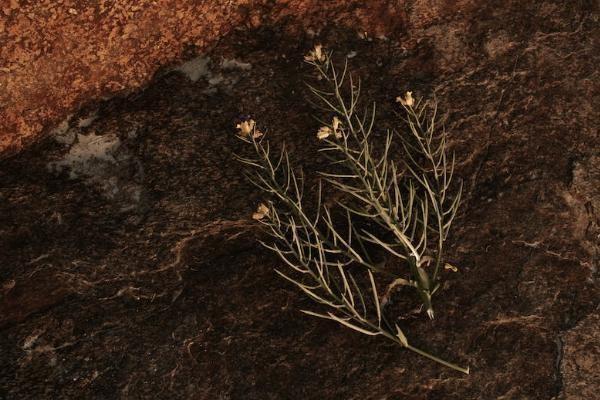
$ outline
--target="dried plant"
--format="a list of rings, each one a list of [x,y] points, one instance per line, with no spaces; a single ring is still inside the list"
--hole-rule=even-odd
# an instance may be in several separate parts
[[[445,132],[436,128],[436,105],[421,100],[415,101],[410,92],[398,100],[404,111],[407,130],[387,132],[382,146],[374,146],[375,104],[358,114],[360,81],[355,83],[345,64],[342,74],[338,74],[328,53],[317,45],[305,59],[317,72],[329,89],[323,90],[308,85],[323,109],[334,114],[333,119],[318,130],[317,137],[324,145],[320,150],[331,162],[331,170],[319,172],[325,182],[342,195],[334,209],[323,203],[321,182],[313,202],[305,199],[303,174],[295,172],[284,146],[274,155],[264,134],[257,129],[254,120],[246,121],[238,125],[239,137],[253,147],[254,156],[237,158],[249,167],[247,174],[252,183],[271,197],[267,204],[261,204],[252,217],[264,224],[274,241],[262,244],[276,253],[286,265],[287,271],[277,270],[278,274],[295,285],[309,297],[324,308],[323,312],[301,310],[307,314],[332,320],[363,334],[385,337],[412,351],[465,374],[470,370],[443,360],[411,345],[400,327],[387,319],[385,307],[392,291],[400,285],[411,287],[417,291],[430,318],[434,316],[432,298],[440,286],[440,271],[443,260],[443,246],[460,201],[461,186],[451,192],[455,157],[447,157]],[[376,260],[374,248],[407,266],[404,271],[393,271],[383,262]],[[403,158],[400,162],[390,157],[395,137],[400,139]],[[378,290],[378,282],[388,281],[385,291]]]

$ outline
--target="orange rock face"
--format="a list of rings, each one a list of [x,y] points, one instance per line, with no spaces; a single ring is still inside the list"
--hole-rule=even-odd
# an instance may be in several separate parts
[[[0,152],[13,153],[39,137],[45,128],[59,120],[71,110],[85,102],[144,84],[160,65],[177,59],[186,43],[203,47],[228,30],[239,16],[239,9],[230,2],[216,1],[186,1],[166,0],[147,2],[127,0],[116,3],[111,1],[65,1],[60,4],[52,0],[26,2],[13,0],[4,5],[0,19],[0,108]]]
[[[283,23],[287,29],[309,28],[317,32],[328,24],[346,25],[372,35],[382,35],[410,29],[420,30],[437,19],[467,8],[468,2],[452,0],[420,0],[409,6],[401,1],[368,1],[349,0],[330,2],[315,0],[254,1],[250,0],[160,0],[150,1],[124,0],[117,2],[106,0],[91,1],[67,0],[59,2],[52,0],[6,0],[0,8],[0,157],[13,154],[39,138],[71,112],[87,102],[143,86],[161,66],[172,64],[182,58],[185,50],[202,51],[233,29],[256,28],[264,24]]]

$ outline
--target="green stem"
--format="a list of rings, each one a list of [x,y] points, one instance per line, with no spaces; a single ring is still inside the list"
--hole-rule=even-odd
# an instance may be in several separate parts
[[[470,372],[469,367],[465,368],[459,366],[446,361],[435,356],[411,345],[406,346],[407,349],[427,358],[440,364],[450,368],[468,375]]]
[[[371,327],[379,330],[383,336],[397,343],[404,348],[420,355],[444,366],[452,369],[456,371],[461,372],[468,375],[470,371],[469,367],[465,368],[461,367],[457,365],[446,361],[411,345],[406,342],[403,343],[397,336],[389,332],[383,330],[368,322],[367,321],[367,325]]]

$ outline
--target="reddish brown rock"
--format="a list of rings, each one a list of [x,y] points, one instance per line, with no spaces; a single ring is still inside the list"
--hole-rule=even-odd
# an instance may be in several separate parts
[[[448,15],[467,10],[471,1],[419,1],[409,6],[408,2],[377,1],[367,2],[352,0],[325,2],[314,0],[288,0],[275,2],[244,0],[158,0],[145,5],[133,0],[113,1],[34,1],[12,0],[4,3],[0,15],[0,155],[13,154],[34,141],[68,114],[85,103],[144,85],[161,66],[171,64],[182,58],[186,49],[203,50],[232,29],[256,28],[264,24],[283,23],[287,29],[310,28],[317,32],[327,24],[343,24],[372,35],[383,35],[408,27],[419,30]]]
[[[49,273],[41,271],[41,273],[33,274],[29,277],[18,281],[12,280],[3,283],[0,287],[0,330],[9,324],[21,322],[30,315],[42,311],[59,303],[68,295],[70,291],[61,280],[61,279]]]
[[[564,386],[563,393],[565,399],[577,400],[590,399],[598,393],[600,378],[597,362],[600,357],[600,316],[596,313],[589,316],[575,327],[566,333],[563,339],[564,340],[563,357],[561,368]]]

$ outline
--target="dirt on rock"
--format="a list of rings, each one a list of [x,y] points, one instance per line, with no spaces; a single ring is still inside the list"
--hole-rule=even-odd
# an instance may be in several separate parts
[[[600,235],[598,153],[598,8],[590,1],[505,2],[482,3],[467,16],[453,12],[419,28],[418,36],[403,28],[379,38],[335,23],[293,34],[283,20],[228,33],[207,53],[191,54],[186,66],[163,68],[144,89],[83,106],[46,137],[0,165],[0,398],[270,399],[589,399],[598,392],[598,267]],[[232,157],[247,150],[235,136],[235,123],[243,115],[251,115],[276,146],[285,141],[294,162],[310,175],[320,161],[315,133],[319,127],[304,84],[313,74],[301,58],[316,43],[323,43],[341,60],[349,54],[352,73],[362,77],[363,96],[378,102],[381,127],[397,125],[395,97],[407,91],[438,99],[452,149],[457,152],[457,174],[465,181],[465,199],[449,238],[447,258],[459,271],[447,271],[433,322],[421,315],[400,321],[414,344],[472,369],[467,377],[377,338],[362,335],[334,324],[298,312],[312,303],[272,271],[280,262],[257,243],[262,231],[250,216],[264,196],[244,178],[244,169]]]

